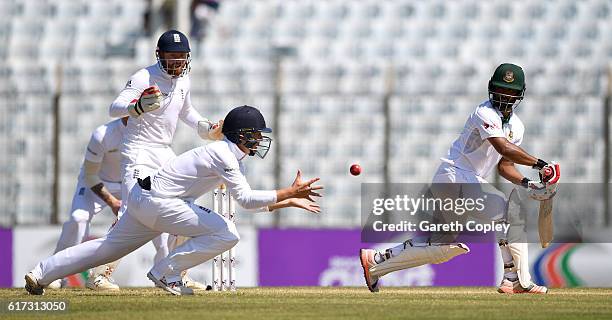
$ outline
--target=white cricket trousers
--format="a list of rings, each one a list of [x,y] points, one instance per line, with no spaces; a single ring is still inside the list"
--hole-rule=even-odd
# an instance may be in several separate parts
[[[137,185],[130,191],[128,209],[117,223],[104,237],[86,242],[66,249],[40,262],[32,271],[42,285],[47,285],[57,279],[117,260],[140,247],[164,232],[191,238],[170,252],[168,256],[156,263],[151,271],[156,278],[166,277],[166,281],[173,282],[181,279],[180,272],[200,264],[229,249],[236,245],[240,239],[235,224],[212,210],[198,206],[184,200],[175,198],[169,199],[155,197]]]
[[[122,199],[127,199],[130,191],[136,184],[138,178],[144,179],[148,176],[153,176],[159,168],[160,168],[167,162],[177,156],[169,146],[160,146],[147,148],[141,147],[133,147],[123,146],[121,167],[122,167],[123,182],[121,186],[121,191]],[[166,257],[173,248],[168,245],[175,242],[174,236],[167,233],[163,233],[151,241],[156,249],[156,254],[154,258],[155,263]],[[121,217],[127,208],[127,202],[123,201],[118,215]]]

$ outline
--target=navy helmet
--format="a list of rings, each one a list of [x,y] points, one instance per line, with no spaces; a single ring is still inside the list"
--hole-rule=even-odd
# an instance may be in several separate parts
[[[157,41],[156,56],[159,67],[166,73],[175,78],[183,76],[189,73],[191,60],[189,40],[184,34],[176,30],[170,30],[163,33]],[[160,53],[186,53],[185,58],[175,59],[169,59],[160,55]]]
[[[272,139],[266,136],[261,135],[261,133],[271,133],[272,129],[267,127],[264,117],[257,108],[245,105],[232,109],[226,116],[223,123],[222,133],[232,142],[239,145],[243,145],[250,150],[249,156],[257,155],[261,158],[264,158],[270,149]]]

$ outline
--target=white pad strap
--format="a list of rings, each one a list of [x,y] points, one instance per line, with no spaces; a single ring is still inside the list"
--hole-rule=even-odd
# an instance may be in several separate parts
[[[445,262],[458,255],[468,253],[469,249],[464,243],[454,243],[452,244],[416,245],[411,247],[407,247],[397,255],[371,267],[369,271],[372,276],[379,277],[383,276],[391,272],[414,267],[430,263],[437,264]]]
[[[515,269],[518,275],[519,281],[523,288],[529,288],[532,284],[531,278],[529,270],[528,255],[528,243],[509,243],[507,246],[509,249],[513,259]]]

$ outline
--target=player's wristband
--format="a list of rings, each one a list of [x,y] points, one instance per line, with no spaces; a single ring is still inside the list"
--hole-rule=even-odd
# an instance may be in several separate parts
[[[523,187],[528,188],[528,186],[530,179],[529,179],[526,177],[524,177],[521,181],[521,183],[520,183]]]
[[[545,167],[548,163],[541,159],[538,159],[536,163],[532,167],[533,169],[537,169],[539,170]]]

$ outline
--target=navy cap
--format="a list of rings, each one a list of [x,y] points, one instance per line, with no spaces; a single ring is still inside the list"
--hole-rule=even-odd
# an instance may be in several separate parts
[[[164,52],[190,52],[190,48],[188,38],[184,34],[179,31],[175,30],[170,30],[163,33],[160,37],[157,43],[157,50]]]

